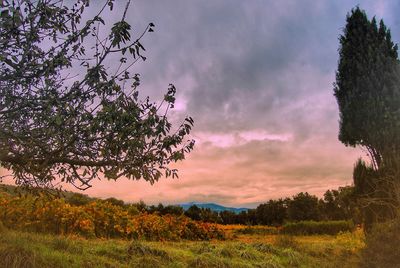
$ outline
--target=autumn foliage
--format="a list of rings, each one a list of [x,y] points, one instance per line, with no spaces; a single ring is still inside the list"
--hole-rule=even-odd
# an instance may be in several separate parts
[[[199,240],[222,239],[225,237],[224,231],[215,224],[194,221],[184,215],[180,216],[150,214],[146,212],[140,212],[136,209],[129,209],[101,200],[94,200],[81,206],[69,204],[64,198],[56,198],[44,195],[35,196],[31,195],[13,196],[6,193],[0,193],[0,220],[8,228],[46,233],[69,235],[81,235],[85,237],[138,239],[161,241],[166,240],[174,241],[183,239],[192,240]]]

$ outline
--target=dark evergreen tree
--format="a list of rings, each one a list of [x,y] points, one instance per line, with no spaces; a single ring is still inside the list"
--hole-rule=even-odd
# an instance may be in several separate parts
[[[378,27],[375,18],[370,21],[364,11],[357,7],[351,11],[347,18],[347,23],[343,33],[340,37],[339,61],[334,92],[340,111],[340,123],[339,140],[347,146],[355,146],[359,145],[367,149],[371,157],[375,169],[379,168],[384,161],[389,162],[400,155],[400,112],[399,108],[400,98],[400,88],[399,67],[397,47],[392,41],[390,31],[381,20]]]
[[[347,146],[360,146],[368,151],[371,159],[371,167],[360,161],[356,164],[354,171],[354,180],[356,191],[363,202],[364,219],[367,224],[384,219],[394,217],[399,206],[400,142],[400,74],[397,47],[392,41],[390,31],[381,19],[378,27],[375,17],[370,21],[364,11],[357,7],[347,16],[347,23],[342,36],[340,36],[339,62],[334,92],[340,111],[340,123],[339,140]]]

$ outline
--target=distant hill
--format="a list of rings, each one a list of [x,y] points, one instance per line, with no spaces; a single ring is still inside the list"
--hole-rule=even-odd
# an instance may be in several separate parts
[[[191,202],[187,203],[180,204],[176,205],[179,206],[183,208],[185,210],[189,209],[192,205],[196,205],[197,207],[204,208],[208,208],[214,211],[218,212],[225,211],[229,211],[239,214],[240,212],[250,210],[247,208],[242,208],[226,207],[218,204],[212,203],[202,203],[194,202]]]
[[[81,193],[66,191],[59,192],[52,190],[47,189],[45,192],[55,194],[53,195],[63,197],[68,201],[66,202],[71,202],[76,205],[81,205],[82,201],[84,203],[97,200],[100,198],[91,197]],[[178,204],[175,206],[180,206],[185,210],[189,209],[193,204],[201,208],[208,208],[214,211],[218,212],[225,211],[229,211],[233,212],[237,214],[241,213],[241,212],[249,210],[249,208],[242,208],[226,207],[218,204],[212,203],[208,203],[190,202],[188,203]],[[5,192],[12,195],[16,195],[25,194],[29,192],[34,193],[34,192],[38,193],[44,190],[40,188],[33,188],[28,191],[23,187],[1,184],[0,182],[0,193]],[[117,200],[123,202],[124,201],[113,198],[108,198]]]

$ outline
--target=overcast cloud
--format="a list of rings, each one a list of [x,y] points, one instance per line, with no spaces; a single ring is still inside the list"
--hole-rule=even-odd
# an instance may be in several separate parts
[[[338,127],[338,108],[332,92],[338,57],[338,38],[345,24],[346,14],[357,5],[366,10],[369,17],[383,18],[387,26],[391,28],[394,41],[400,41],[400,1],[321,1],[309,0],[261,1],[215,0],[211,1],[177,0],[134,0],[127,19],[138,33],[151,21],[156,25],[155,33],[146,36],[145,42],[147,61],[138,65],[135,70],[142,77],[141,94],[157,99],[163,95],[169,83],[174,83],[178,90],[177,108],[171,115],[178,124],[187,114],[196,120],[193,135],[197,142],[195,150],[186,161],[178,165],[180,172],[179,180],[164,179],[152,186],[143,181],[98,182],[86,193],[102,197],[114,196],[129,201],[143,200],[149,203],[175,203],[191,201],[204,201],[236,206],[253,206],[268,199],[289,196],[302,191],[320,195],[328,189],[351,184],[353,163],[365,153],[358,149],[344,147],[337,139]]]

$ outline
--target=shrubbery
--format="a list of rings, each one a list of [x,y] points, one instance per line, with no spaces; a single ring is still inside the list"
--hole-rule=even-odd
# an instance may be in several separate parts
[[[170,240],[174,241],[182,239],[195,240],[225,239],[225,233],[217,225],[201,222],[194,221],[184,216],[178,216],[169,215],[161,216],[154,214],[143,213],[133,218],[132,220],[133,228],[131,233],[133,238],[157,241]]]
[[[82,204],[78,206],[67,203],[64,198],[55,198],[43,195],[39,196],[25,195],[21,197],[4,194],[0,196],[0,221],[8,228],[33,231],[45,233],[62,234],[75,234],[82,235],[86,237],[142,239],[149,240],[178,240],[182,239],[195,240],[224,239],[225,235],[223,231],[217,225],[213,224],[194,221],[184,216],[163,215],[143,213],[138,213],[138,209],[128,206],[121,206],[108,201],[98,200],[92,201],[86,204]]]
[[[283,226],[282,231],[284,234],[303,235],[325,234],[332,235],[338,234],[340,232],[353,231],[355,227],[352,221],[323,221],[319,222],[313,221],[302,221],[298,222],[287,223]]]
[[[279,234],[281,228],[269,226],[247,226],[244,228],[242,228],[235,230],[235,233],[240,234],[259,235],[274,235]]]
[[[400,259],[400,217],[395,220],[390,222],[385,223],[377,224],[372,228],[371,232],[366,234],[366,246],[362,253],[362,262],[361,267],[370,268],[381,268],[392,267],[399,267]]]

